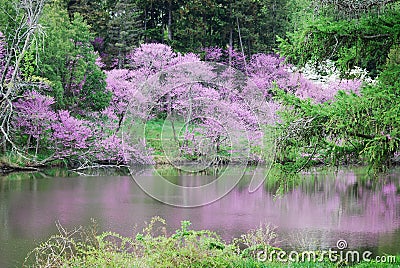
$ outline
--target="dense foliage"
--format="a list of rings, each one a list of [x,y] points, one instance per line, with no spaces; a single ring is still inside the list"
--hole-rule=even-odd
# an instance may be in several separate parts
[[[396,1],[387,1],[392,3],[384,5],[372,5],[368,11],[361,12],[361,7],[352,13],[341,13],[332,8],[320,7],[319,14],[312,19],[308,19],[305,24],[287,35],[287,38],[279,38],[280,43],[279,47],[282,55],[287,56],[292,63],[303,65],[309,62],[320,63],[328,59],[336,61],[338,67],[344,76],[349,75],[349,71],[356,66],[360,67],[369,71],[372,76],[376,76],[385,64],[391,49],[398,49],[400,28],[400,4]],[[345,8],[339,4],[339,7]],[[356,18],[353,14],[357,14]]]
[[[287,29],[289,20],[287,16],[288,1],[269,0],[265,1],[248,0],[244,1],[228,1],[224,0],[212,1],[187,1],[169,0],[103,1],[98,0],[90,1],[81,0],[77,1],[64,1],[72,17],[75,12],[80,13],[92,27],[97,36],[104,41],[104,45],[99,47],[99,51],[107,56],[117,57],[139,43],[157,42],[171,45],[180,52],[199,51],[204,47],[213,46],[224,47],[228,46],[239,48],[241,39],[245,51],[249,53],[267,52],[276,47],[276,35],[284,35]]]
[[[277,91],[277,98],[289,109],[283,112],[282,133],[288,138],[282,139],[281,162],[292,170],[300,170],[311,163],[335,163],[368,163],[376,170],[381,170],[397,161],[400,141],[398,119],[400,114],[399,105],[399,59],[398,55],[399,43],[399,1],[358,1],[355,6],[345,1],[321,1],[324,5],[319,6],[319,14],[314,19],[308,20],[288,35],[287,39],[280,39],[280,51],[292,62],[301,66],[308,65],[317,66],[317,73],[324,74],[336,71],[326,67],[328,60],[334,61],[334,65],[339,72],[336,77],[360,78],[365,76],[355,69],[364,68],[372,78],[377,76],[376,81],[364,82],[360,90],[349,94],[341,91],[330,101],[321,104],[299,98]]]
[[[96,225],[68,230],[57,224],[59,234],[53,236],[41,244],[30,253],[25,260],[24,267],[157,267],[286,267],[291,264],[300,267],[335,267],[346,264],[339,261],[339,254],[336,255],[336,262],[320,251],[306,251],[314,253],[318,262],[313,262],[311,257],[305,257],[303,262],[293,262],[288,261],[287,255],[281,255],[282,261],[267,259],[263,261],[257,259],[258,253],[261,249],[267,253],[276,252],[271,254],[275,259],[281,252],[287,254],[276,246],[277,235],[274,227],[267,225],[261,225],[257,228],[246,233],[228,243],[221,239],[218,234],[207,230],[190,230],[190,221],[181,221],[181,228],[169,235],[165,220],[155,216],[148,225],[144,228],[142,233],[137,233],[135,238],[122,236],[116,233],[108,232],[98,234]],[[372,261],[363,261],[353,267],[396,267],[399,263],[397,255],[397,261],[389,264]]]
[[[0,2],[4,12],[0,16],[0,66],[1,76],[0,123],[2,151],[11,159],[16,154],[25,159],[24,165],[37,166],[56,161],[83,167],[94,164],[154,163],[153,154],[175,161],[198,160],[219,164],[234,161],[263,162],[269,149],[264,142],[274,132],[277,143],[276,163],[287,171],[299,171],[314,164],[368,163],[377,170],[398,162],[399,152],[399,46],[399,1],[357,1],[357,5],[350,5],[348,1],[260,1],[248,0],[239,2],[223,1],[70,1],[16,0]]]

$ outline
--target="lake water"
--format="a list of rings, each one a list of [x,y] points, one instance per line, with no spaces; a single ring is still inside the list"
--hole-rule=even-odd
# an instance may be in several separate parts
[[[64,227],[69,228],[90,224],[92,218],[97,221],[100,231],[110,230],[125,235],[132,235],[137,232],[154,216],[160,216],[166,220],[171,233],[180,226],[181,220],[191,220],[193,229],[209,229],[215,231],[228,241],[251,229],[256,228],[262,223],[269,223],[277,227],[279,246],[286,249],[321,249],[334,248],[338,239],[345,239],[351,249],[369,250],[376,254],[400,254],[400,169],[391,170],[388,174],[374,178],[367,175],[365,170],[348,168],[337,171],[323,171],[307,173],[287,184],[269,182],[252,194],[248,190],[249,178],[245,176],[234,189],[221,199],[210,204],[194,208],[180,208],[164,204],[147,195],[130,176],[75,176],[65,177],[62,172],[52,171],[52,176],[41,174],[15,174],[0,178],[0,267],[11,267],[20,266],[26,254],[38,244],[57,232],[55,221],[59,221]],[[165,171],[171,180],[179,184],[203,184],[213,180],[214,174],[181,174]],[[140,173],[141,178],[147,180],[149,187],[157,187],[158,176],[150,169]],[[163,193],[172,199],[181,198],[178,193]]]

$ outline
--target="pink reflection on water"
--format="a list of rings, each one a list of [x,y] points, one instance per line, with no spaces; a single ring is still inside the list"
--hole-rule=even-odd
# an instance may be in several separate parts
[[[10,198],[9,219],[11,222],[12,229],[17,229],[18,235],[29,236],[35,236],[48,230],[48,229],[55,230],[55,221],[66,222],[79,222],[79,219],[86,219],[85,214],[85,206],[88,202],[88,196],[83,184],[69,184],[66,182],[48,181],[49,190],[40,190],[17,193]],[[41,183],[41,180],[34,183]],[[53,187],[55,185],[58,187]]]
[[[274,192],[262,188],[250,195],[246,186],[237,187],[222,199],[206,206],[187,209],[173,207],[159,203],[145,194],[130,177],[106,177],[39,180],[37,189],[33,190],[27,187],[18,192],[10,192],[9,202],[7,206],[8,212],[0,214],[1,220],[8,223],[7,235],[0,235],[0,237],[13,236],[29,238],[40,237],[44,239],[55,230],[54,221],[58,220],[67,227],[90,224],[90,217],[98,221],[102,230],[110,230],[126,235],[133,235],[133,227],[137,223],[139,232],[146,221],[157,215],[166,219],[171,232],[180,227],[181,220],[191,220],[193,229],[210,229],[218,232],[224,239],[229,240],[263,223],[270,223],[277,226],[281,236],[287,237],[291,234],[304,233],[310,240],[317,240],[319,245],[334,246],[338,237],[344,236],[348,239],[349,245],[364,246],[377,246],[380,235],[394,233],[400,229],[400,197],[397,190],[399,183],[399,176],[387,180],[380,186],[373,187],[367,182],[361,183],[353,171],[342,171],[335,176],[317,176],[312,183],[304,183],[281,196],[276,196]],[[157,179],[146,172],[147,177],[157,188]],[[181,198],[180,193],[164,193],[174,198]],[[282,246],[289,245],[291,241],[286,241]],[[199,175],[195,180],[203,180]],[[181,175],[181,180],[188,179]],[[163,193],[163,189],[158,190]]]

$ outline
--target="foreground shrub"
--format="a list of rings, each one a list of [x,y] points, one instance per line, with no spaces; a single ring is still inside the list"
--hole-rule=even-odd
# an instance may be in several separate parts
[[[224,242],[216,233],[206,230],[195,231],[188,228],[192,224],[188,221],[182,221],[181,228],[168,236],[165,220],[159,217],[153,217],[141,233],[137,233],[135,238],[125,237],[109,231],[98,235],[95,221],[91,226],[86,228],[80,227],[73,230],[67,230],[57,223],[59,234],[53,236],[30,252],[24,262],[23,267],[168,267],[277,267],[332,267],[339,267],[346,263],[333,263],[327,259],[322,262],[313,263],[309,261],[290,263],[267,259],[263,261],[258,260],[259,253],[278,252],[282,250],[275,247],[277,236],[274,228],[269,225],[263,225],[242,235],[231,243]],[[367,267],[374,266],[380,263],[373,262],[363,263],[354,266]],[[400,259],[397,255],[397,259],[393,266],[384,267],[398,267]],[[319,256],[320,250],[313,253]]]
[[[162,218],[154,217],[144,229],[142,233],[138,233],[135,238],[124,237],[115,233],[107,232],[97,235],[97,229],[95,224],[89,228],[79,228],[69,231],[57,223],[59,234],[52,237],[37,247],[27,257],[23,265],[37,267],[233,267],[235,263],[240,263],[242,259],[235,245],[225,243],[216,233],[206,230],[199,231],[189,230],[190,222],[183,220],[181,228],[171,235],[167,235],[166,224]]]

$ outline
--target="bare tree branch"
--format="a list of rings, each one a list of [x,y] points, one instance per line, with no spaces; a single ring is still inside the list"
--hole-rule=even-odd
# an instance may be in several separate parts
[[[38,21],[44,8],[45,0],[21,0],[16,2],[15,1],[14,9],[16,13],[15,20],[11,15],[7,13],[13,22],[17,24],[14,29],[14,36],[8,38],[12,40],[7,48],[3,67],[0,71],[0,132],[2,136],[3,149],[6,150],[6,145],[7,143],[11,145],[13,151],[20,153],[18,147],[14,144],[10,135],[10,123],[13,113],[13,102],[15,99],[26,86],[26,82],[20,80],[19,76],[21,63],[26,53],[34,41],[36,35],[43,34],[42,28]]]

